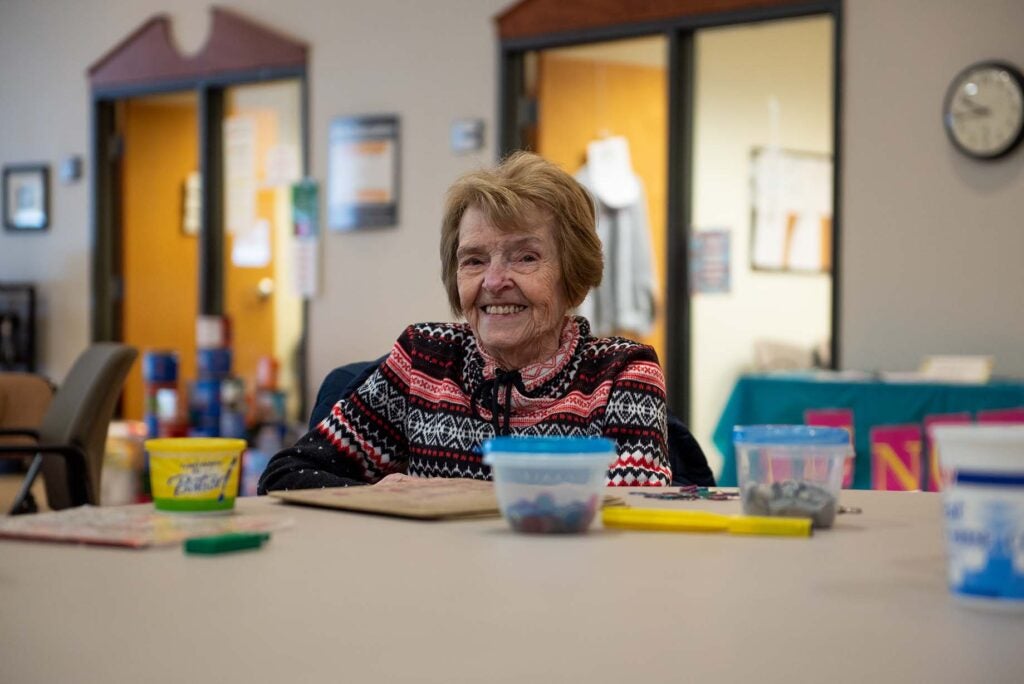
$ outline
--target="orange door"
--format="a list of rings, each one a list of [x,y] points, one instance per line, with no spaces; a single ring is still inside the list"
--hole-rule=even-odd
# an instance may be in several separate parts
[[[185,233],[183,218],[185,184],[190,174],[198,170],[198,152],[197,97],[191,93],[126,100],[121,105],[121,130],[124,148],[122,163],[122,269],[123,277],[122,340],[141,350],[158,349],[176,350],[179,356],[179,380],[195,377],[195,321],[198,303],[198,235]],[[129,374],[124,394],[124,418],[141,419],[145,407],[140,366],[137,362]]]

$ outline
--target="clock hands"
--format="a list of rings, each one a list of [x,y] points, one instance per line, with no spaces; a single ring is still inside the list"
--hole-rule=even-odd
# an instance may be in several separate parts
[[[989,107],[979,104],[968,98],[962,98],[958,101],[968,109],[952,112],[953,116],[958,118],[967,116],[972,117],[986,117],[991,115],[991,110]]]

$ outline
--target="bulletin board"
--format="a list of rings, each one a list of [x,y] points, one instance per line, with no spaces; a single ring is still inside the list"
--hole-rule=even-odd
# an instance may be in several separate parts
[[[330,124],[328,160],[327,207],[328,224],[331,229],[345,231],[359,228],[398,225],[399,134],[399,118],[394,115],[336,117]]]
[[[833,201],[833,163],[831,155],[784,150],[776,148],[753,148],[751,155],[752,208],[751,221],[751,266],[753,270],[797,272],[831,272]]]

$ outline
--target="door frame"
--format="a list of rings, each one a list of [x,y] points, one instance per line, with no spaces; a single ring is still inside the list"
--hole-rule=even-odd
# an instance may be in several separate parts
[[[786,19],[826,15],[832,17],[833,139],[833,210],[831,252],[831,305],[830,368],[840,367],[841,184],[842,150],[842,0],[816,0],[799,4],[780,0],[777,7],[751,2],[751,7],[724,12],[715,10],[675,17],[596,26],[584,19],[583,28],[501,38],[498,47],[498,158],[522,148],[522,127],[533,105],[519,99],[525,79],[525,54],[531,51],[623,39],[664,35],[669,45],[667,76],[669,80],[668,104],[667,235],[665,273],[666,348],[669,356],[663,361],[669,409],[676,415],[690,421],[691,307],[689,288],[689,242],[692,230],[693,198],[689,181],[692,177],[694,149],[694,37],[697,30]],[[498,22],[527,4],[527,0],[499,17]]]
[[[123,288],[121,190],[123,186],[120,165],[123,143],[117,135],[116,104],[126,99],[178,92],[195,92],[198,98],[199,160],[202,179],[200,225],[198,235],[199,281],[199,315],[223,315],[225,283],[224,190],[222,181],[224,164],[223,133],[224,93],[228,87],[288,80],[299,82],[302,168],[304,178],[310,175],[309,93],[306,46],[263,27],[223,8],[212,8],[210,39],[197,55],[182,58],[170,39],[170,20],[164,15],[155,15],[90,67],[90,140],[92,191],[92,234],[90,316],[92,341],[120,341],[123,337]],[[301,309],[301,331],[296,362],[300,415],[307,414],[308,376],[309,299],[303,297]]]

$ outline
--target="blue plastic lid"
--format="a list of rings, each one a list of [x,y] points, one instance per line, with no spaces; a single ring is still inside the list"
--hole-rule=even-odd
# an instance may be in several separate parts
[[[499,453],[514,453],[518,455],[544,455],[548,454],[583,455],[604,454],[615,451],[615,442],[607,438],[593,437],[553,437],[520,436],[516,437],[497,437],[488,439],[484,441],[482,448],[484,454]]]
[[[850,438],[849,434],[844,428],[800,425],[755,425],[751,426],[734,426],[733,431],[733,444],[820,446],[845,445],[849,444]]]

